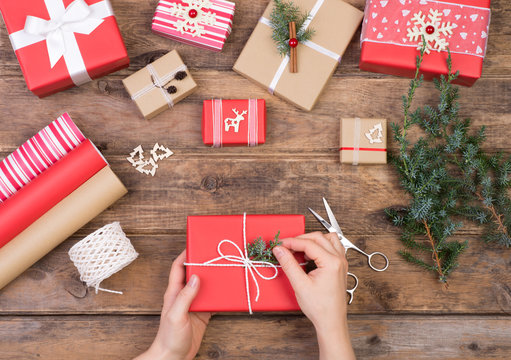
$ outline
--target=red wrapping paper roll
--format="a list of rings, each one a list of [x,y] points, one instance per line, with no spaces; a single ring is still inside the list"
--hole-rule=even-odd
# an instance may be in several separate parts
[[[29,226],[107,165],[106,161],[95,147],[89,140],[85,141],[48,169],[17,192],[10,198],[0,205],[0,248],[10,241]]]

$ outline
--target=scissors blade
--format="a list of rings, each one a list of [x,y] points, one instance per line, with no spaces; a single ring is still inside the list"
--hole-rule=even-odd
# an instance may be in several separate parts
[[[343,236],[343,233],[331,209],[326,199],[323,196],[323,200],[326,211],[329,218],[330,223],[336,230],[336,232],[342,236]]]
[[[336,229],[325,220],[318,214],[313,210],[310,208],[308,208],[309,210],[316,218],[329,232],[334,233],[338,233]]]

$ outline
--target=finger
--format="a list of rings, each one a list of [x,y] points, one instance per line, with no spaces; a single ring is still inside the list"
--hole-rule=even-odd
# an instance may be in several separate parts
[[[304,252],[306,256],[315,262],[318,267],[324,267],[334,255],[313,241],[312,240],[295,238],[282,239],[282,246],[294,251],[299,251]]]
[[[194,274],[190,278],[186,286],[185,285],[177,295],[169,313],[171,317],[180,318],[178,317],[185,316],[188,312],[191,304],[193,300],[196,296],[198,292],[200,285],[200,281],[198,276]]]
[[[167,289],[164,296],[164,309],[170,308],[174,301],[178,293],[182,290],[185,285],[185,269],[184,264],[186,256],[186,249],[172,262],[171,270],[169,276],[169,280]]]
[[[282,268],[282,269],[288,278],[295,292],[304,285],[308,283],[309,279],[304,270],[300,266],[291,251],[286,248],[282,246],[276,246],[273,250],[274,254]]]
[[[341,242],[340,243],[339,236],[335,233],[330,233],[325,235],[326,239],[328,239],[334,248],[337,253],[343,257],[345,257],[345,249]]]
[[[306,234],[304,234],[296,237],[298,238],[311,240],[313,241],[324,248],[331,253],[335,255],[337,254],[337,252],[335,248],[328,238],[322,233],[320,232],[315,232]]]

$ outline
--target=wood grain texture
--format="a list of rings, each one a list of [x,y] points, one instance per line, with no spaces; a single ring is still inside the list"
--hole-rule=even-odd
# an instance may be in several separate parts
[[[507,359],[511,351],[509,331],[511,320],[507,317],[452,316],[447,317],[399,316],[353,316],[348,319],[354,348],[358,359],[462,359],[466,360],[485,359]],[[131,317],[113,316],[15,317],[0,317],[0,359],[108,359],[128,359],[141,353],[149,346],[156,332],[159,319],[155,316],[142,316]],[[236,360],[245,359],[304,360],[317,359],[318,351],[313,327],[307,319],[301,316],[259,316],[249,317],[215,316],[211,321],[196,359],[215,359]],[[252,326],[256,321],[259,326]]]
[[[385,273],[373,273],[358,254],[349,254],[350,269],[362,280],[349,309],[353,343],[359,359],[505,359],[511,358],[511,250],[481,243],[479,227],[468,223],[455,238],[469,241],[470,247],[452,276],[448,292],[430,275],[408,264],[395,253],[400,249],[399,232],[384,219],[383,208],[407,204],[391,166],[340,166],[338,158],[340,117],[383,117],[393,122],[402,120],[401,95],[406,92],[410,80],[358,70],[360,40],[358,31],[313,112],[304,113],[230,70],[269,0],[237,0],[234,29],[222,53],[215,53],[180,44],[150,33],[150,24],[157,0],[111,0],[131,59],[131,67],[85,85],[39,100],[28,91],[4,26],[0,30],[0,159],[66,110],[85,133],[100,148],[130,193],[87,225],[0,292],[0,359],[126,359],[143,351],[154,337],[171,262],[185,247],[186,216],[202,214],[283,213],[306,214],[307,206],[322,211],[321,195],[328,198],[347,236],[365,251],[385,251],[392,264]],[[317,359],[317,347],[313,330],[307,319],[299,315],[254,315],[237,314],[214,317],[197,359]],[[486,150],[511,152],[509,124],[511,120],[511,3],[507,0],[493,0],[489,39],[482,77],[472,88],[460,88],[461,114],[472,118],[476,126],[487,125]],[[267,144],[253,148],[209,149],[202,144],[200,129],[202,100],[213,98],[259,97],[267,100],[268,121]],[[200,88],[174,108],[150,121],[144,120],[122,86],[121,80],[174,48],[178,50]],[[125,295],[98,293],[84,286],[67,254],[70,247],[89,233],[111,221],[120,221],[141,256],[132,264],[101,284],[105,288],[124,291]],[[139,175],[124,158],[140,143],[148,150],[156,142],[169,146],[176,154],[161,163],[155,178]],[[416,104],[434,104],[439,96],[430,82],[418,91]],[[322,230],[317,222],[307,214],[307,231]],[[346,0],[361,10],[365,0]]]

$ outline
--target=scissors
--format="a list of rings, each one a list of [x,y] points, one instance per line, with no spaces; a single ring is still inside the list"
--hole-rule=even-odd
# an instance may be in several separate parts
[[[326,221],[318,214],[310,208],[308,208],[309,210],[324,227],[331,233],[336,233],[341,243],[344,247],[347,254],[348,249],[352,249],[366,256],[368,260],[368,264],[370,268],[374,270],[379,272],[384,271],[388,268],[389,262],[388,258],[384,254],[380,252],[374,252],[370,254],[365,252],[356,246],[349,240],[344,236],[342,231],[326,199],[323,198],[324,205],[328,216],[329,217],[330,223]],[[354,279],[355,283],[351,289],[347,289],[347,291],[350,295],[349,305],[352,302],[354,294],[359,282],[357,277],[352,273],[348,272],[348,276],[350,276]],[[372,264],[372,260],[375,255],[381,256],[385,261],[385,265],[382,267],[377,267]]]

